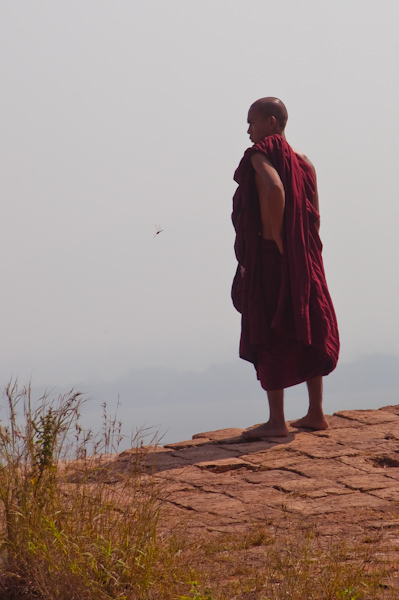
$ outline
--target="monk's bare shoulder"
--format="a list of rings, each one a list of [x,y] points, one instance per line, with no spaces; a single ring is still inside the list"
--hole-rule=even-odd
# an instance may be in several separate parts
[[[317,185],[317,178],[315,168],[313,164],[309,158],[304,154],[296,149],[292,148],[295,154],[304,160],[309,166],[312,170],[314,176],[315,182],[315,189],[313,197],[310,201],[318,213],[320,214],[319,199]],[[320,219],[317,223],[317,228],[319,231],[320,225]]]
[[[303,153],[294,148],[292,148],[292,149],[296,155],[302,158],[311,168],[314,174],[315,176],[316,174],[315,168],[311,160]]]

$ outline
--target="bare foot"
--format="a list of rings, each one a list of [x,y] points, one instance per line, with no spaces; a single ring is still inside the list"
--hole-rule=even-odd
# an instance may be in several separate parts
[[[247,430],[242,433],[241,437],[246,440],[250,441],[260,439],[266,437],[286,437],[289,435],[289,431],[286,425],[278,426],[273,425],[268,422],[267,423]]]
[[[314,430],[324,430],[329,428],[328,422],[324,415],[317,417],[312,417],[306,414],[306,416],[296,421],[290,423],[291,426],[297,428],[302,428]]]

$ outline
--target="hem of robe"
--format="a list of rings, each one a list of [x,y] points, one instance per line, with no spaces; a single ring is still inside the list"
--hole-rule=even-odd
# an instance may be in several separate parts
[[[257,377],[265,391],[270,391],[288,388],[308,381],[316,377],[325,376],[334,370],[333,362],[329,357],[321,355],[317,349],[312,346],[305,346],[299,343],[291,347],[289,355],[281,357],[279,353],[261,350],[257,353],[257,362],[255,366]]]

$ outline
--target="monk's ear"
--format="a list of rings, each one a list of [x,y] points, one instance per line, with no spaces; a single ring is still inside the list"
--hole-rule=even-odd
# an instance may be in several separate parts
[[[270,123],[270,125],[273,131],[276,131],[278,128],[278,123],[276,117],[272,115],[272,116],[269,117]]]

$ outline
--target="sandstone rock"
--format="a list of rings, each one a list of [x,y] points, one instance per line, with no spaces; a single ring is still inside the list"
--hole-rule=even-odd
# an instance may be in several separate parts
[[[243,455],[249,453],[253,454],[263,450],[268,450],[276,445],[273,441],[261,440],[250,442],[244,442],[236,443],[229,441],[222,440],[220,443],[225,449],[236,451],[239,455]]]
[[[364,492],[373,490],[386,488],[395,485],[395,481],[389,478],[382,475],[374,474],[366,474],[364,475],[357,475],[349,477],[338,478],[338,482],[353,490],[359,490]]]
[[[236,457],[238,456],[238,452],[212,443],[211,445],[190,447],[183,448],[178,451],[173,452],[173,456],[186,461],[192,464],[196,464],[208,460],[216,460],[225,458]]]
[[[245,533],[250,526],[277,526],[288,538],[297,532],[313,526],[326,539],[338,536],[346,539],[348,535],[361,536],[367,541],[378,533],[381,540],[381,555],[385,557],[387,552],[397,552],[399,485],[399,406],[385,406],[381,410],[340,411],[329,417],[330,429],[323,431],[296,430],[291,427],[289,437],[248,442],[241,438],[242,429],[225,429],[200,433],[189,440],[151,449],[144,448],[142,458],[149,472],[160,482],[165,493],[168,517],[162,526],[172,528],[183,519],[187,535],[199,536],[223,533]],[[107,466],[114,474],[125,470],[138,459],[138,451],[133,449],[108,460]]]
[[[199,437],[201,438],[188,440],[185,441],[167,444],[165,446],[166,449],[173,449],[178,450],[190,447],[194,447],[201,446],[214,443],[212,440],[206,437]]]
[[[254,470],[257,467],[250,463],[238,458],[232,457],[228,458],[222,458],[218,460],[207,461],[198,463],[198,467],[203,470],[211,471],[217,473],[223,473],[229,471],[240,469]]]
[[[228,428],[226,429],[222,429],[208,432],[200,433],[193,435],[193,440],[209,439],[215,441],[221,441],[225,439],[229,439],[237,437],[241,435],[244,430],[236,428]]]
[[[312,458],[336,458],[341,456],[356,455],[358,452],[352,448],[336,442],[333,440],[318,437],[312,434],[303,432],[299,437],[299,435],[294,439],[290,445],[291,451],[296,450],[299,454],[304,454]]]
[[[354,410],[350,411],[339,411],[333,414],[351,420],[359,421],[368,425],[390,422],[399,424],[399,416],[391,412],[386,411],[374,410]]]

